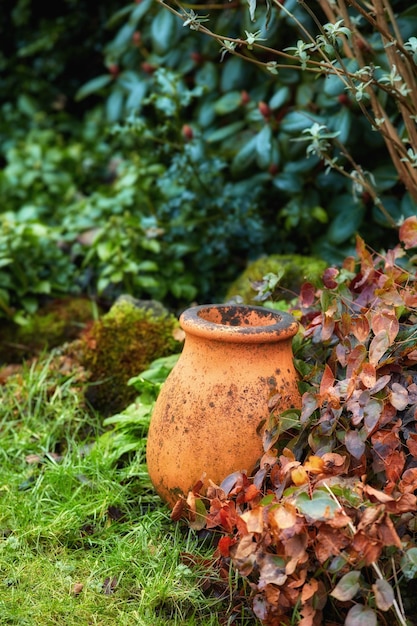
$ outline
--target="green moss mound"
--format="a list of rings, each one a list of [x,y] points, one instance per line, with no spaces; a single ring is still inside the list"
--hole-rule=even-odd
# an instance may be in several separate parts
[[[76,339],[88,324],[92,323],[97,311],[96,305],[89,298],[77,297],[69,297],[51,301],[30,317],[25,325],[19,325],[7,320],[2,320],[0,327],[0,363],[19,363],[26,359],[36,356],[42,352]]]
[[[180,330],[178,320],[170,314],[158,303],[139,301],[124,297],[118,300],[108,313],[93,324],[83,336],[81,342],[82,364],[90,372],[89,385],[85,397],[93,407],[105,416],[119,412],[134,400],[137,394],[133,387],[128,386],[129,379],[146,369],[154,359],[179,352],[183,344],[175,338]]]
[[[232,284],[227,292],[226,301],[239,296],[245,304],[260,304],[255,299],[257,293],[252,284],[262,280],[269,273],[277,274],[280,278],[279,282],[271,296],[273,300],[291,300],[298,294],[301,286],[305,282],[310,282],[316,285],[320,284],[322,275],[327,266],[325,261],[314,257],[292,254],[286,255],[272,255],[258,259],[249,265],[246,269]]]

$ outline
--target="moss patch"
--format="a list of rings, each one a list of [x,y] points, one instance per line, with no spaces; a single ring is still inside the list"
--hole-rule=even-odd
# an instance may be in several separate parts
[[[0,326],[0,363],[18,363],[35,356],[41,352],[75,339],[93,319],[96,312],[95,304],[89,299],[80,297],[74,298],[69,297],[52,301],[35,313],[25,325],[18,325],[10,321],[4,320]]]
[[[124,299],[117,302],[107,314],[93,324],[84,334],[81,340],[82,365],[90,372],[90,382],[86,396],[91,405],[105,416],[119,412],[134,400],[137,394],[133,387],[128,386],[129,379],[146,369],[154,359],[179,352],[183,344],[175,338],[179,328],[178,320],[172,315],[154,307],[136,306],[133,300]]]
[[[326,262],[318,258],[299,255],[288,255],[271,255],[267,257],[263,257],[250,264],[242,274],[236,279],[227,292],[226,301],[240,295],[245,304],[260,304],[254,299],[257,293],[252,286],[253,282],[261,281],[263,277],[269,273],[279,274],[280,279],[273,295],[273,300],[291,300],[298,294],[301,286],[305,282],[311,282],[316,285],[320,284],[321,277],[327,266]]]

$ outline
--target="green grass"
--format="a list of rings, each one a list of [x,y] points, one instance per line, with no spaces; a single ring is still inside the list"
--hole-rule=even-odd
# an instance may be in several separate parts
[[[229,623],[242,625],[255,623],[245,608],[239,617],[232,609],[233,581],[220,587],[227,592],[220,598],[203,592],[208,587],[214,589],[218,574],[208,566],[190,567],[181,555],[207,556],[211,551],[185,528],[171,522],[168,511],[153,491],[144,464],[146,432],[140,418],[130,434],[130,439],[121,430],[104,435],[101,419],[82,405],[82,374],[70,375],[49,358],[41,365],[33,365],[9,381],[0,391],[0,623],[27,626],[117,625],[162,626],[168,625],[217,626]]]

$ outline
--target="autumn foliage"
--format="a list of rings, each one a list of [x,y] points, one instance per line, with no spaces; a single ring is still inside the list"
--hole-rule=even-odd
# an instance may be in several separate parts
[[[348,625],[407,624],[406,610],[411,608],[406,585],[417,575],[416,515],[417,507],[417,299],[416,274],[405,251],[417,247],[417,217],[407,218],[399,230],[401,244],[381,255],[369,250],[362,239],[357,239],[356,256],[346,259],[342,267],[325,270],[322,289],[304,285],[293,310],[302,327],[294,347],[303,398],[302,408],[275,415],[273,409],[264,434],[264,454],[253,477],[240,472],[226,477],[220,486],[210,483],[204,496],[200,495],[201,484],[173,509],[173,519],[185,517],[192,528],[209,530],[218,537],[216,558],[220,568],[230,563],[250,586],[252,611],[264,625],[298,624],[304,626],[344,624]]]

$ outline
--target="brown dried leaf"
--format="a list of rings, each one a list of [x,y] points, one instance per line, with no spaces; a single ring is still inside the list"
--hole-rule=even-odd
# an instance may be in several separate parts
[[[264,507],[260,506],[245,512],[240,516],[246,524],[247,529],[249,533],[256,533],[260,534],[264,531],[263,517]]]
[[[399,230],[399,237],[400,241],[404,244],[404,248],[407,249],[417,247],[417,217],[413,215],[404,220]]]
[[[339,528],[332,528],[329,524],[325,523],[320,525],[320,529],[316,538],[314,547],[316,556],[319,562],[323,563],[332,556],[338,555],[350,542],[350,538],[343,533]]]
[[[399,322],[396,316],[394,311],[385,309],[377,311],[372,315],[371,322],[371,326],[373,333],[374,331],[375,336],[383,330],[387,331],[388,335],[389,345],[393,343],[398,333],[399,329]]]
[[[397,482],[400,478],[404,468],[405,464],[405,455],[402,451],[394,450],[384,459],[384,463],[386,475],[388,480],[393,483]]]
[[[351,332],[360,343],[364,343],[368,337],[370,330],[370,326],[368,320],[364,314],[360,316],[351,319]]]
[[[379,362],[387,350],[390,344],[389,334],[387,330],[383,329],[378,332],[373,338],[369,346],[369,362],[376,366]]]

